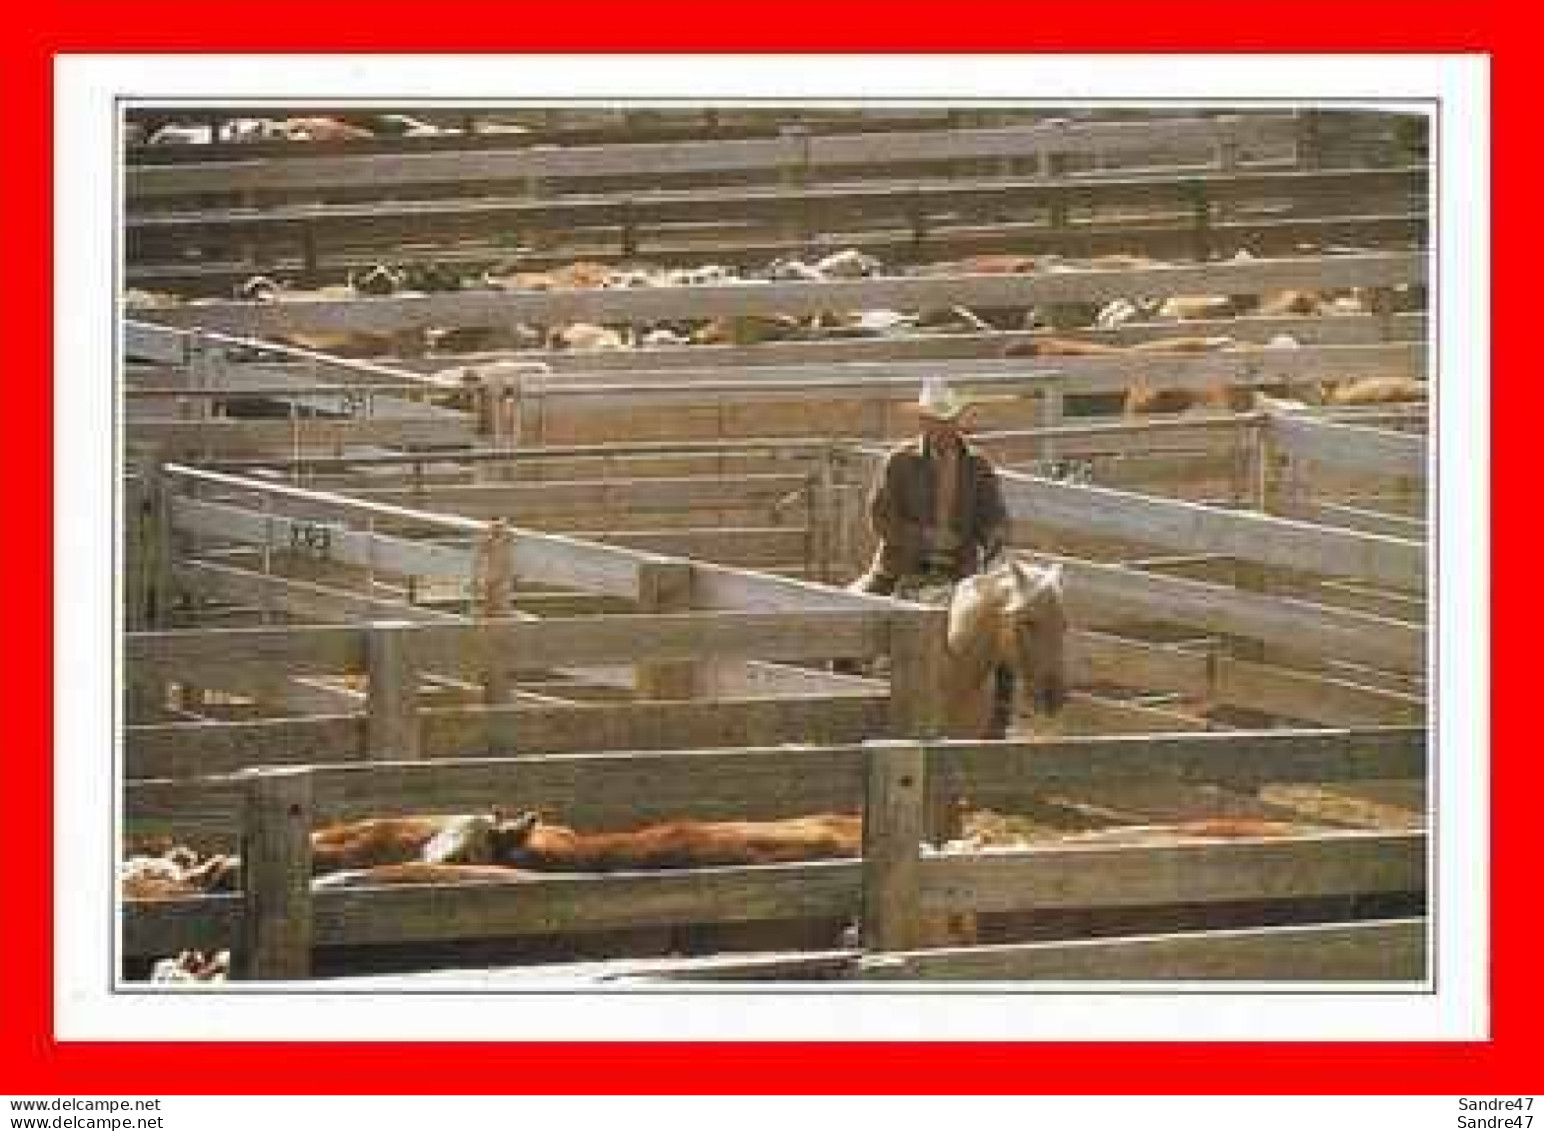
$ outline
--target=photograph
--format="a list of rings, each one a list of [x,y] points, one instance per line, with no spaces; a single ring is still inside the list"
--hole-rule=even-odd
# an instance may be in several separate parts
[[[1492,377],[1492,58],[1458,38],[1384,53],[1348,32],[1336,54],[1174,43],[1131,55],[1018,47],[977,53],[571,53],[565,42],[464,52],[435,35],[289,43],[189,35],[176,51],[149,29],[97,51],[86,34],[33,58],[25,178],[44,210],[0,209],[12,255],[42,272],[5,309],[46,315],[44,393],[17,381],[14,419],[43,424],[0,458],[48,465],[36,524],[22,478],[6,499],[13,532],[47,546],[45,585],[16,589],[8,651],[30,654],[32,621],[47,620],[49,718],[0,766],[16,823],[5,934],[11,1091],[33,1097],[607,1094],[989,1094],[1131,1097],[1098,1113],[1129,1125],[1147,1095],[1449,1095],[1396,1110],[1407,1127],[1455,1126],[1458,1099],[1522,1084],[1528,1044],[1526,766],[1497,734],[1518,732],[1521,618],[1493,615],[1492,498],[1530,480],[1490,431],[1531,417]],[[364,1118],[390,1129],[452,1114],[389,1104],[316,1108],[296,1126]],[[1335,1119],[1308,1106],[1254,1109],[1264,1131]],[[230,1127],[270,1125],[282,1108],[251,1104]]]
[[[119,704],[116,989],[136,993],[301,982],[316,991],[816,985],[830,991],[968,984],[1430,988],[1435,503],[1435,103],[955,100],[610,102],[122,100],[117,104]]]

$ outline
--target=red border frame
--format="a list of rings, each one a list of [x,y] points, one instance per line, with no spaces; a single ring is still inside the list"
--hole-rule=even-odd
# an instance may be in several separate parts
[[[880,9],[783,0],[776,20],[726,24],[723,4],[571,4],[542,11],[442,0],[428,23],[422,6],[391,0],[337,0],[326,6],[269,0],[257,22],[168,2],[117,5],[62,1],[7,8],[0,71],[7,172],[0,179],[1,245],[33,270],[4,278],[7,403],[0,460],[9,538],[0,560],[7,594],[6,689],[8,743],[0,764],[10,854],[0,881],[6,924],[0,932],[0,1089],[12,1094],[195,1092],[247,1093],[772,1092],[1472,1093],[1522,1091],[1537,1083],[1544,982],[1531,967],[1529,945],[1541,919],[1527,876],[1538,845],[1525,823],[1540,771],[1522,748],[1524,688],[1517,670],[1530,639],[1520,597],[1527,576],[1518,524],[1494,526],[1493,600],[1512,601],[1513,615],[1493,626],[1493,1040],[1428,1044],[913,1044],[729,1045],[329,1044],[227,1044],[196,1046],[56,1042],[52,1037],[51,524],[52,58],[56,53],[154,51],[1416,51],[1491,52],[1497,133],[1513,145],[1496,153],[1494,207],[1508,238],[1495,246],[1495,277],[1516,286],[1496,299],[1515,316],[1496,318],[1496,363],[1513,369],[1493,439],[1492,483],[1520,491],[1523,430],[1538,395],[1522,375],[1521,295],[1539,226],[1526,207],[1540,167],[1539,148],[1525,132],[1533,103],[1522,94],[1531,30],[1487,3],[1300,0],[1290,7],[1208,3],[1162,6],[1108,0],[1087,16],[1074,5],[970,5],[967,11],[890,2]],[[217,1072],[188,1073],[189,1053],[217,1054]]]

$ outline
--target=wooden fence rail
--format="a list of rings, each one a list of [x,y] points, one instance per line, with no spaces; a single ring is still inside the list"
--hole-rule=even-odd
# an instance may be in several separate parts
[[[583,177],[656,176],[662,174],[790,171],[803,179],[830,168],[853,165],[1024,158],[1083,152],[1116,153],[1164,146],[1196,148],[1210,161],[1220,146],[1293,145],[1300,126],[1292,115],[1252,115],[1143,122],[1050,122],[1000,128],[837,135],[791,134],[782,138],[539,149],[322,157],[134,167],[126,171],[125,193],[131,203],[164,196],[309,189],[333,190],[351,184],[390,186]]]
[[[785,186],[759,186],[571,194],[552,198],[482,197],[467,199],[280,204],[272,207],[136,212],[124,220],[133,259],[135,241],[232,235],[261,236],[324,230],[332,241],[353,236],[420,239],[433,234],[504,234],[511,229],[568,231],[588,225],[699,224],[712,217],[745,221],[801,218],[807,209],[819,208],[822,221],[920,215],[943,209],[1097,207],[1192,208],[1257,200],[1290,200],[1299,205],[1345,209],[1379,197],[1418,198],[1426,192],[1425,166],[1383,169],[1222,171],[1107,176],[1094,179],[959,178]]]

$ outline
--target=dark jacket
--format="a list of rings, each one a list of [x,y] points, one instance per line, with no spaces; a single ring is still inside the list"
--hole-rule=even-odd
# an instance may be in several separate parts
[[[877,477],[868,503],[871,523],[881,542],[876,562],[879,572],[895,578],[926,573],[926,528],[933,523],[938,460],[916,439],[891,451]],[[995,551],[1007,537],[1008,517],[996,471],[985,457],[966,445],[957,464],[960,481],[951,528],[960,541],[950,572],[962,577],[978,571],[984,557]]]

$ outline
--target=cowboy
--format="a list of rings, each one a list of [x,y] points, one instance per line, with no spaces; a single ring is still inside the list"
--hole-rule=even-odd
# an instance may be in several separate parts
[[[902,582],[953,582],[976,573],[1001,550],[1006,538],[1008,518],[996,472],[985,456],[967,444],[961,424],[972,403],[958,395],[941,379],[925,381],[916,408],[921,436],[890,451],[869,498],[870,522],[880,543],[872,567],[862,580],[863,591],[891,595]]]
[[[988,458],[965,442],[963,418],[972,405],[939,378],[924,382],[916,407],[920,436],[894,449],[888,454],[869,499],[869,518],[879,544],[870,569],[854,587],[877,595],[892,595],[902,585],[950,584],[980,571],[1004,549],[1009,519],[997,475]],[[1004,733],[1012,711],[1013,673],[999,668],[993,717],[993,733]]]

